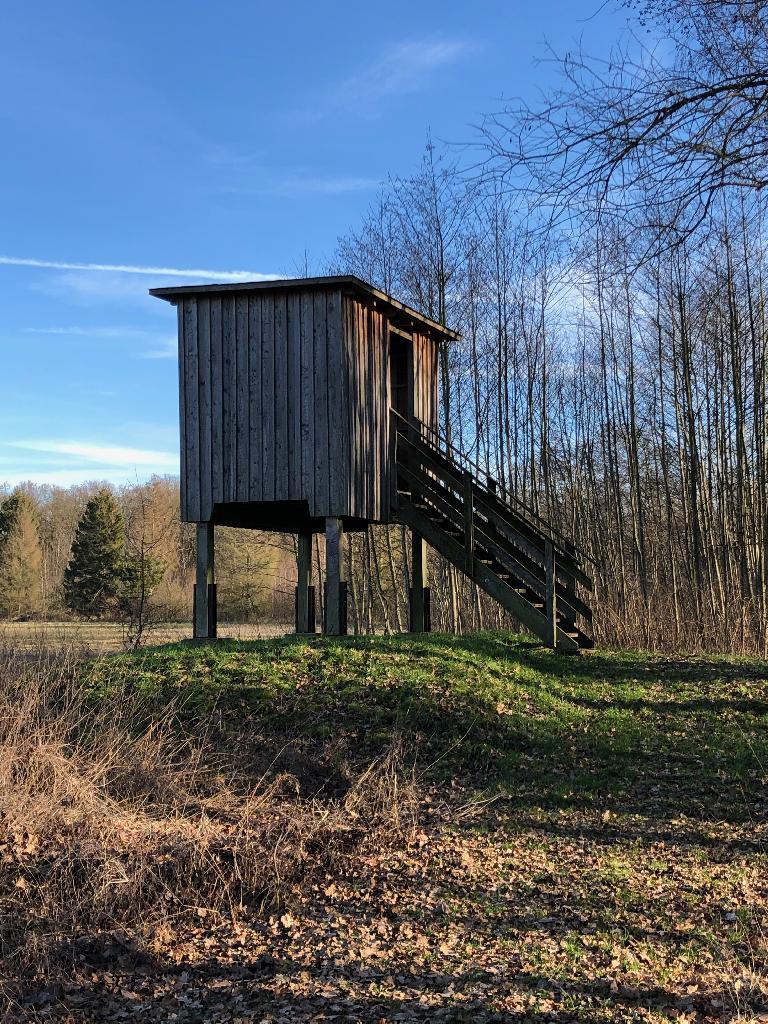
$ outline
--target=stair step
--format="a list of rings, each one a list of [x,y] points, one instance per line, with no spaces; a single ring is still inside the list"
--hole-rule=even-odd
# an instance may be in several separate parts
[[[440,470],[431,468],[427,458],[423,466],[413,463],[403,465],[403,472],[398,474],[397,493],[403,499],[401,510],[405,515],[410,507],[415,523],[420,521],[427,536],[432,535],[438,549],[449,551],[448,558],[464,571],[470,571],[470,553],[465,547],[465,534],[461,497],[455,494],[453,488],[444,486],[440,477]],[[515,606],[510,595],[515,594],[523,599],[528,609],[533,609],[546,616],[546,603],[543,597],[544,569],[540,563],[529,566],[530,575],[521,569],[520,573],[507,568],[506,556],[520,558],[519,549],[527,550],[524,544],[516,544],[515,539],[496,528],[492,517],[484,515],[482,504],[476,513],[477,543],[473,544],[471,552],[480,575],[479,584],[483,586],[482,578],[485,574],[503,582],[508,590],[497,597],[505,607]],[[558,611],[557,620],[562,643],[577,650],[595,646],[593,640],[576,625],[571,613],[567,622],[563,612]],[[545,631],[540,617],[529,617],[521,606],[519,610],[534,630],[544,636]],[[441,465],[448,469],[453,468],[455,462],[443,453]],[[479,494],[486,491],[482,484],[475,480]],[[524,578],[532,578],[532,586],[522,583]],[[417,482],[424,476],[423,486]],[[536,534],[536,527],[528,526]],[[454,543],[448,546],[448,538]],[[404,515],[407,524],[410,519]]]

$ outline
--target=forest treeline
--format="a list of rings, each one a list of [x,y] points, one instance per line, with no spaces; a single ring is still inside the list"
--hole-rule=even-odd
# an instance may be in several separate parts
[[[768,483],[766,287],[768,268],[762,243],[762,208],[724,207],[708,235],[656,256],[638,269],[622,235],[602,225],[574,253],[561,237],[522,227],[513,200],[499,191],[490,196],[429,147],[420,175],[388,187],[360,230],[341,241],[338,264],[462,332],[464,341],[445,347],[442,376],[442,433],[541,516],[553,522],[593,559],[595,626],[599,643],[708,650],[763,651],[766,640],[768,524]],[[437,612],[447,626],[459,619],[476,626],[482,609],[474,588],[443,565],[436,583],[446,605]]]
[[[61,619],[104,620],[122,622],[129,646],[150,640],[153,628],[161,623],[191,622],[195,568],[195,525],[180,522],[179,478],[164,477],[119,488],[95,481],[67,488],[26,483],[12,490],[0,490],[0,620]],[[296,576],[296,537],[217,526],[215,538],[219,621],[225,623],[271,623],[293,628]],[[373,527],[366,533],[349,535],[346,554],[349,586],[349,629],[355,633],[401,631],[408,628],[408,538],[404,528]],[[323,621],[324,538],[315,536],[313,547],[313,576],[316,587],[316,620]],[[440,562],[436,560],[432,572],[436,589],[435,627],[448,628],[441,586]],[[509,622],[491,605],[483,622],[487,625]]]
[[[445,435],[534,510],[567,534],[593,559],[595,626],[598,643],[766,653],[768,610],[768,356],[764,185],[768,182],[768,5],[762,0],[735,4],[701,0],[646,0],[625,5],[653,41],[664,40],[660,56],[635,35],[605,61],[572,53],[559,62],[563,83],[537,108],[510,108],[485,120],[483,145],[458,161],[429,143],[419,174],[389,182],[359,228],[340,241],[336,269],[356,273],[464,335],[443,349],[441,422]],[[477,623],[483,608],[472,587],[444,566],[438,574],[443,620]]]
[[[123,622],[129,639],[140,640],[159,622],[190,621],[195,567],[195,527],[180,522],[178,478],[165,477],[130,486],[114,487],[97,482],[68,487],[27,484],[0,495],[0,617],[7,619],[62,618],[103,619]],[[217,531],[217,571],[222,619],[237,622],[255,622],[263,619],[287,621],[292,617],[293,595],[291,578],[293,554],[290,539],[232,529]]]

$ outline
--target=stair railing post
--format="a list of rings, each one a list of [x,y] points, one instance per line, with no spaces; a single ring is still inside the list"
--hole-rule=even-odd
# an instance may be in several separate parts
[[[464,535],[465,557],[465,573],[471,577],[474,573],[474,496],[472,474],[466,469],[463,474],[464,506]]]
[[[547,637],[547,645],[553,649],[557,648],[557,605],[556,582],[556,570],[554,546],[550,540],[545,540],[545,583],[546,587],[545,610],[548,624]]]
[[[578,596],[576,579],[572,572],[567,569],[563,570],[562,565],[559,569],[565,595],[566,605]],[[564,608],[561,602],[560,607],[567,626],[572,630],[576,628],[576,612],[571,613],[566,606]]]

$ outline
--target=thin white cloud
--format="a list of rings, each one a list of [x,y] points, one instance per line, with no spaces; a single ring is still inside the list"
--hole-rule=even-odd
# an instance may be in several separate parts
[[[66,442],[51,440],[21,440],[6,442],[10,447],[39,452],[77,457],[87,461],[111,467],[151,467],[158,471],[178,471],[179,459],[178,454],[153,450],[119,446],[108,446],[78,442]]]
[[[371,191],[381,186],[382,180],[377,178],[341,176],[335,177],[313,177],[298,175],[288,175],[258,184],[242,184],[224,185],[213,189],[218,193],[223,194],[261,196],[271,196],[281,198],[293,198],[342,195],[364,191]]]
[[[64,487],[87,483],[109,483],[117,485],[135,483],[137,479],[136,474],[126,470],[113,471],[100,469],[96,471],[91,467],[77,467],[68,469],[25,471],[0,472],[0,483],[9,488],[28,483]]]
[[[103,327],[59,326],[52,326],[48,327],[28,327],[24,329],[25,333],[40,335],[72,336],[92,338],[155,337],[157,332],[137,328]]]
[[[28,284],[30,289],[77,306],[90,308],[123,306],[135,310],[138,305],[147,311],[153,310],[156,314],[160,305],[156,299],[148,294],[146,277],[115,272],[63,271],[37,277]],[[167,286],[176,283],[176,278],[159,278],[152,281],[152,285]]]
[[[157,348],[150,349],[140,353],[140,357],[144,359],[176,359],[178,352],[178,341],[176,337],[166,338]]]
[[[7,256],[0,256],[0,265],[73,271],[100,272],[197,279],[207,279],[224,282],[275,280],[279,275],[242,270],[219,271],[207,269],[185,268],[175,268],[152,266],[71,262]]]
[[[432,38],[400,42],[387,48],[378,59],[368,64],[364,70],[346,80],[335,92],[335,99],[339,102],[353,103],[372,102],[395,95],[410,93],[422,87],[434,72],[454,62],[474,49],[474,44],[463,40]]]

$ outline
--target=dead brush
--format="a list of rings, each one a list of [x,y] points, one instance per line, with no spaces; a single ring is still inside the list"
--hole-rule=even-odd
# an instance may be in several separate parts
[[[287,772],[267,771],[243,780],[242,761],[233,759],[231,737],[225,750],[204,719],[182,731],[175,706],[153,715],[146,702],[128,688],[109,698],[89,692],[75,651],[40,649],[30,653],[0,649],[0,988],[9,998],[28,985],[66,978],[74,967],[77,950],[116,930],[139,936],[144,927],[200,910],[237,914],[243,906],[276,901],[286,889],[365,846],[407,842],[417,818],[416,776],[405,769],[402,745],[396,737],[387,755],[358,773],[344,765],[348,786],[338,798],[301,798],[299,781]]]
[[[354,781],[344,801],[342,810],[345,817],[361,823],[367,836],[375,838],[377,843],[390,841],[407,842],[417,829],[419,805],[418,777],[415,760],[411,754],[407,759],[402,738],[399,734],[394,734],[388,749],[383,756],[369,765]]]
[[[740,956],[735,956],[733,948],[717,945],[718,960],[724,967],[724,974],[727,979],[721,998],[725,1019],[735,1022],[742,1022],[766,1019],[768,1011],[768,935],[763,922],[755,912],[749,912],[739,925],[741,933]]]

